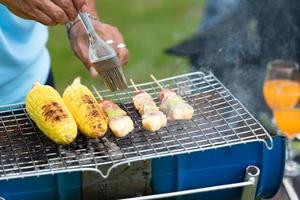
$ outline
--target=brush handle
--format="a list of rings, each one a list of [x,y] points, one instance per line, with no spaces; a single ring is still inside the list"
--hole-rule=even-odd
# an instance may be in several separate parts
[[[93,25],[91,21],[87,12],[79,12],[79,16],[88,34],[92,35],[92,36],[96,37],[96,33]]]
[[[92,57],[90,53],[90,58],[91,62],[95,62],[112,58],[116,56],[116,53],[113,48],[109,45],[97,34],[91,21],[88,13],[86,12],[79,12],[79,17],[81,20],[89,36],[90,44],[90,49],[92,50],[93,54],[93,56]],[[99,53],[100,51],[100,55]]]

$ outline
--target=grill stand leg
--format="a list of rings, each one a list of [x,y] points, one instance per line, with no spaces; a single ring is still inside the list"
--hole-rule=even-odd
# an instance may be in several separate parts
[[[260,173],[260,169],[255,166],[248,166],[246,169],[245,180],[244,182],[228,184],[223,185],[213,186],[202,188],[179,191],[167,193],[157,194],[139,197],[130,198],[122,199],[123,200],[147,200],[160,199],[174,197],[193,194],[198,193],[215,191],[228,189],[239,188],[243,187],[242,197],[241,200],[254,200],[256,195],[256,190],[259,177]]]
[[[260,172],[259,168],[255,166],[249,166],[246,168],[245,181],[249,181],[253,183],[254,184],[244,187],[243,190],[241,200],[255,200],[256,196],[256,191],[259,178]]]

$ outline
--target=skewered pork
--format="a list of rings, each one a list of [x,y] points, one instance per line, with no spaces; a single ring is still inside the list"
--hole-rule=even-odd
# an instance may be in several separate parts
[[[114,135],[115,136],[120,138],[125,136],[134,129],[134,125],[132,120],[131,119],[124,110],[123,110],[116,104],[111,101],[107,100],[103,100],[99,102],[101,103],[100,104],[102,108],[102,109],[106,114],[108,118],[109,122],[109,127]]]
[[[160,103],[161,101],[160,109],[162,112],[166,114],[168,119],[171,120],[187,120],[192,119],[193,113],[194,113],[194,109],[188,104],[178,95],[173,91],[169,89],[162,89],[159,95]]]
[[[133,98],[133,102],[135,107],[141,115],[142,117],[142,121],[143,127],[147,130],[152,131],[156,131],[163,127],[167,126],[167,120],[166,116],[162,113],[156,105],[151,96],[146,92],[142,91],[143,92],[138,92]]]

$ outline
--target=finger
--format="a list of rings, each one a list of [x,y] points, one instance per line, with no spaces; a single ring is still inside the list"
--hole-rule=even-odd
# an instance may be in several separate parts
[[[118,48],[117,54],[119,58],[122,65],[124,65],[128,63],[129,59],[129,52],[127,48],[120,48],[119,50]]]
[[[29,19],[33,20],[31,19],[36,19],[35,15],[31,13],[27,13],[23,11],[23,10],[8,6],[9,5],[6,5],[7,7],[10,11],[11,12],[20,17],[24,19]]]
[[[16,11],[14,8],[10,8],[13,13],[18,13],[18,16],[24,19],[27,19],[34,20],[48,26],[52,26],[57,24],[56,22],[51,19],[48,15],[44,13],[40,10],[36,9],[33,9],[32,12],[27,12],[27,13],[22,10],[20,10]]]
[[[82,24],[78,23],[79,24],[74,25],[73,29],[71,29],[70,36],[72,48],[76,56],[81,60],[85,67],[89,70],[92,77],[94,77],[98,75],[98,74],[92,64],[89,57],[88,45],[89,45],[88,37],[86,33]]]
[[[92,77],[96,77],[98,74],[98,73],[94,67],[93,66],[89,68],[90,74]]]
[[[126,64],[128,62],[129,56],[129,52],[127,48],[123,47],[118,47],[119,44],[125,44],[124,39],[122,35],[119,30],[115,27],[111,27],[112,32],[114,40],[115,40],[115,44],[114,46],[119,58],[122,65]]]
[[[57,5],[53,2],[51,1],[49,1],[45,4],[41,4],[41,8],[40,9],[49,16],[56,22],[59,24],[66,24],[69,20],[67,15],[64,11],[63,9],[62,9]]]
[[[112,32],[111,26],[109,25],[97,22],[95,24],[95,28],[97,32],[103,40],[107,42],[107,44],[111,46],[114,50],[117,54],[117,51],[116,40],[113,33]]]
[[[94,65],[90,62],[89,56],[88,49],[87,45],[80,43],[82,44],[77,45],[79,46],[79,52],[78,52],[80,56],[80,58],[82,62],[85,66],[88,69]]]
[[[93,25],[94,25],[96,31],[99,35],[104,41],[112,40],[113,42],[114,43],[115,43],[114,38],[114,37],[111,30],[109,25],[102,23],[101,23],[98,21],[94,21]]]
[[[112,25],[97,22],[97,23],[94,24],[97,31],[104,40],[113,40],[114,42],[113,44],[109,44],[113,47],[117,54],[119,58],[122,65],[126,64],[128,62],[129,56],[129,52],[127,48],[118,48],[118,44],[124,43],[124,40],[122,35],[116,27],[110,26]]]
[[[118,52],[117,45],[124,42],[122,35],[120,33],[117,28],[110,25],[106,25],[109,27],[109,30],[112,36],[112,40],[115,42],[111,45],[117,53],[117,50]]]
[[[52,0],[55,4],[61,8],[66,14],[69,20],[72,21],[76,19],[78,12],[77,13],[76,9],[75,5],[74,5],[72,0]]]
[[[57,25],[57,22],[52,19],[52,18],[42,11],[37,9],[35,11],[35,16],[40,16],[35,20],[45,25],[49,26],[53,26]]]
[[[87,0],[72,0],[75,7],[77,11],[81,11],[82,12],[87,11],[83,8],[87,7]]]
[[[88,54],[85,53],[86,51],[84,47],[79,47],[77,51],[78,51],[78,56],[79,58],[82,62],[86,68],[87,69],[89,70],[90,74],[92,77],[96,77],[98,74],[98,73],[93,66],[94,65],[90,62]]]
[[[82,41],[78,41],[74,46],[73,49],[78,58],[81,60],[85,67],[89,70],[92,77],[94,77],[98,75],[98,74],[94,67],[93,68],[93,64],[91,63],[89,58],[87,45],[84,44],[84,41],[80,40]]]
[[[88,12],[88,6],[89,5],[85,4],[78,10],[81,12]]]

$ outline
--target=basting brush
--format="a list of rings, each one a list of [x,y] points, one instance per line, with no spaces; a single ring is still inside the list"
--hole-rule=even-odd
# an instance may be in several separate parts
[[[90,20],[88,13],[84,12],[80,12],[79,15],[82,22],[88,34],[89,40],[89,54],[90,60],[93,64],[95,69],[103,80],[107,87],[112,91],[123,90],[127,88],[127,84],[120,61],[119,60],[115,51],[97,34]]]

